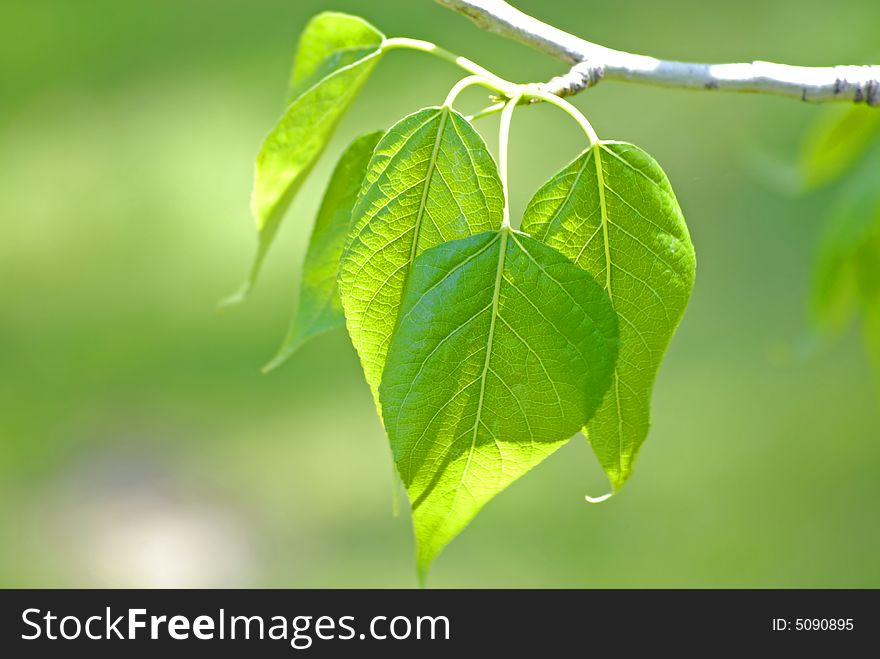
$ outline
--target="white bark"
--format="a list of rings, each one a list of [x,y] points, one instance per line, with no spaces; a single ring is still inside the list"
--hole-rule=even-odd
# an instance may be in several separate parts
[[[611,49],[582,39],[525,14],[502,0],[435,0],[440,4],[466,16],[483,29],[518,41],[571,64],[569,72],[542,84],[546,90],[561,96],[571,95],[596,84],[603,79],[629,81],[676,88],[764,93],[796,98],[810,102],[845,101],[880,106],[880,65],[815,67],[795,66],[759,61],[749,63],[709,64],[663,60]]]

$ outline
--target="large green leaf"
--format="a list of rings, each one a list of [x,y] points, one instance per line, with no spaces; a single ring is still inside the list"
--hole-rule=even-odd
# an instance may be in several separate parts
[[[495,164],[480,136],[460,114],[445,106],[424,109],[404,118],[389,130],[376,147],[353,216],[354,227],[340,263],[339,286],[348,329],[378,406],[378,388],[408,275],[413,261],[420,252],[442,242],[497,228],[502,223],[503,195]]]
[[[683,216],[666,176],[652,157],[633,145],[617,142],[602,142],[591,147],[546,183],[530,202],[524,214],[522,230],[562,252],[603,284],[620,320],[620,354],[606,398],[585,431],[593,449],[616,491],[630,476],[635,458],[649,431],[651,391],[662,357],[688,303],[695,275],[695,255]]]
[[[258,230],[258,250],[247,280],[239,292],[228,299],[226,303],[236,303],[246,296],[253,285],[283,217],[296,193],[328,142],[336,126],[379,60],[384,35],[360,18],[343,14],[329,12],[320,14],[311,20],[301,36],[292,77],[289,103],[283,115],[265,139],[257,156],[251,208]]]
[[[393,339],[381,387],[381,400],[394,457],[412,503],[420,573],[424,575],[431,561],[448,542],[461,531],[487,501],[560,447],[592,416],[608,388],[617,351],[617,320],[608,298],[592,277],[552,248],[521,234],[502,229],[442,244],[417,257],[403,303],[401,321]]]
[[[342,155],[332,175],[323,199],[305,257],[297,310],[280,350],[264,370],[270,370],[280,365],[306,341],[314,336],[342,326],[345,322],[337,285],[337,274],[340,258],[351,227],[352,212],[374,148],[383,134],[379,131],[356,138]]]

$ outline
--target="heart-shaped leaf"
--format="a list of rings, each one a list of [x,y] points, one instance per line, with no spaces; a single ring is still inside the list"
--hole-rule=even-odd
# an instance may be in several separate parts
[[[585,430],[593,449],[615,490],[622,486],[632,471],[633,463],[650,427],[650,394],[662,358],[685,310],[694,282],[695,258],[687,227],[671,187],[662,169],[648,154],[629,143],[603,142],[593,145],[544,185],[530,202],[524,214],[522,230],[562,252],[602,283],[620,319],[620,354],[606,398]]]
[[[441,244],[417,257],[405,295],[400,323],[393,338],[381,387],[381,400],[394,457],[412,504],[420,573],[423,578],[431,561],[449,541],[461,531],[487,501],[560,447],[590,419],[608,388],[617,352],[617,319],[608,298],[592,277],[552,248],[505,228]]]

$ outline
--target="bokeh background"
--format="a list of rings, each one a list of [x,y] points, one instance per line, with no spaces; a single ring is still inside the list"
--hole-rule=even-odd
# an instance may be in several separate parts
[[[325,8],[361,14],[390,35],[431,39],[518,81],[541,80],[564,70],[558,62],[485,32],[427,0],[224,0],[5,0],[0,18],[0,586],[415,586],[409,516],[391,516],[392,479],[385,439],[347,336],[324,335],[269,377],[258,372],[282,339],[295,300],[299,264],[326,178],[340,149],[359,132],[385,127],[407,112],[441,101],[460,72],[424,54],[395,52],[385,58],[292,208],[258,287],[248,304],[218,315],[214,303],[239,285],[256,245],[248,204],[255,150],[280,111],[295,39],[309,16]],[[828,194],[794,195],[786,181],[807,128],[825,109],[784,99],[665,90],[608,82],[576,98],[602,137],[635,141],[661,161],[676,189],[696,243],[699,265],[695,294],[656,383],[652,432],[632,479],[620,495],[599,507],[583,502],[608,486],[581,436],[493,501],[436,562],[430,582],[437,587],[880,587],[880,400],[856,331],[829,345],[811,341],[805,311],[814,253],[830,203]],[[519,1],[521,9],[606,45],[672,58],[722,62],[757,58],[814,65],[863,61],[875,48],[880,6],[875,0],[744,0],[734,3],[632,0],[557,2]],[[539,184],[581,149],[579,129],[551,107],[535,107],[516,113],[511,175],[515,216]],[[496,117],[481,122],[493,146]],[[463,98],[466,109],[482,104],[476,91]]]

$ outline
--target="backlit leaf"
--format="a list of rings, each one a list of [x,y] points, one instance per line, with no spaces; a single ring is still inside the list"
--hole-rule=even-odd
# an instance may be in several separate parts
[[[336,126],[379,60],[384,36],[361,18],[330,12],[320,14],[310,21],[301,36],[292,77],[292,88],[287,109],[264,141],[257,157],[251,207],[258,228],[258,249],[248,277],[242,289],[225,302],[230,304],[242,301],[253,285],[283,217],[296,193],[328,142]]]
[[[404,118],[389,130],[376,147],[353,216],[354,227],[340,263],[339,286],[349,334],[361,360],[367,380],[378,404],[378,388],[388,348],[397,319],[405,285],[414,259],[421,252],[442,242],[464,237],[500,226],[503,210],[503,197],[496,167],[481,137],[460,114],[445,106],[424,109]]]
[[[344,326],[345,322],[337,285],[337,274],[340,258],[351,227],[352,212],[374,148],[382,135],[381,131],[358,137],[342,155],[331,177],[320,208],[306,254],[301,281],[297,311],[280,350],[264,370],[270,370],[280,365],[306,341],[319,334]]]
[[[487,501],[564,444],[593,414],[608,388],[617,350],[617,323],[615,313],[600,285],[586,272],[553,249],[524,235],[501,229],[442,244],[417,256],[403,303],[401,320],[391,345],[380,394],[393,454],[411,501],[418,548],[418,565],[422,578],[438,552],[461,531]]]
[[[374,53],[381,45],[385,37],[372,25],[359,17],[336,12],[323,12],[310,20],[300,37],[291,72],[290,85],[291,99],[321,79]]]
[[[521,230],[562,252],[597,279],[604,286],[620,320],[620,353],[608,393],[584,432],[616,491],[630,476],[635,458],[649,431],[651,390],[663,355],[683,314],[692,289],[695,272],[695,256],[684,218],[665,174],[650,156],[631,144],[605,141],[589,148],[542,187],[527,206]]]

